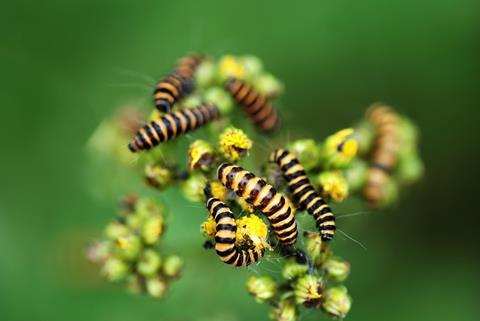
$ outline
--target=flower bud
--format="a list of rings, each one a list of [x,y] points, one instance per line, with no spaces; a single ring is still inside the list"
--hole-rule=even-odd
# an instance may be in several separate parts
[[[270,313],[270,318],[276,321],[296,321],[297,319],[298,312],[295,305],[292,301],[287,299],[283,299],[275,306],[271,308]]]
[[[399,152],[401,154],[407,153],[408,154],[416,152],[418,141],[418,129],[408,118],[404,117],[400,117],[397,123],[398,128]]]
[[[224,55],[218,63],[217,78],[220,83],[224,83],[228,78],[232,78],[245,79],[245,69],[243,65],[239,62],[237,58],[231,55]]]
[[[322,155],[321,162],[325,168],[343,168],[347,166],[355,157],[357,153],[358,147],[358,143],[353,137],[354,132],[352,128],[348,128],[339,131],[332,135],[327,138],[324,143],[322,147]]]
[[[184,196],[189,200],[193,202],[202,202],[204,199],[204,189],[206,182],[207,184],[207,180],[204,175],[197,173],[199,174],[192,174],[186,181],[182,182],[181,189]]]
[[[249,293],[253,296],[258,303],[263,303],[275,296],[277,290],[277,286],[275,282],[272,278],[266,276],[260,277],[251,276],[248,280],[247,285],[247,289]]]
[[[322,302],[322,307],[326,312],[335,317],[344,318],[347,314],[351,308],[352,300],[348,293],[347,288],[343,286],[337,286],[327,289],[325,292],[325,299],[323,303]]]
[[[211,169],[215,164],[215,154],[214,147],[206,141],[202,140],[195,140],[190,146],[188,152],[188,165],[190,170],[195,170],[199,169],[205,171]]]
[[[175,278],[179,277],[182,271],[184,264],[183,260],[178,256],[174,255],[171,255],[166,258],[162,268],[164,275],[171,278]]]
[[[223,116],[231,112],[234,106],[234,100],[223,88],[219,87],[211,87],[205,91],[204,98],[205,101],[214,104],[218,109]]]
[[[156,164],[148,163],[145,167],[144,173],[146,181],[148,185],[155,188],[159,190],[163,190],[171,184],[173,180],[173,174],[170,169],[160,164]]]
[[[135,209],[135,214],[139,216],[141,219],[146,218],[157,215],[162,216],[163,216],[164,209],[163,209],[162,205],[155,200],[151,198],[140,198]]]
[[[195,74],[195,79],[196,85],[200,88],[204,89],[210,87],[212,84],[214,80],[215,76],[215,66],[212,60],[207,60],[203,62],[197,67]]]
[[[424,165],[422,161],[419,157],[414,151],[410,153],[406,153],[400,156],[396,171],[396,175],[402,184],[411,184],[419,180],[423,176],[424,172]]]
[[[343,201],[348,195],[348,184],[340,171],[328,171],[320,173],[317,177],[317,182],[320,186],[322,191],[323,196],[330,198],[337,202]]]
[[[351,270],[351,266],[349,262],[342,260],[338,258],[329,258],[325,263],[323,267],[325,271],[327,278],[328,278],[336,282],[343,282],[348,276]]]
[[[247,155],[252,146],[252,142],[246,135],[242,130],[232,127],[227,127],[220,136],[219,142],[221,154],[228,160],[234,162]]]
[[[306,307],[316,307],[320,306],[323,297],[322,294],[322,285],[321,280],[317,276],[311,275],[305,275],[297,280],[294,291],[296,302],[305,306]]]
[[[302,276],[306,274],[308,270],[308,266],[304,264],[300,264],[295,261],[297,260],[291,259],[287,260],[283,267],[282,271],[282,275],[285,279],[289,280],[297,278]]]
[[[193,108],[199,106],[203,101],[201,96],[197,95],[189,95],[186,97],[181,102],[182,108]]]
[[[344,176],[350,191],[357,191],[361,189],[364,185],[367,179],[368,167],[367,163],[364,160],[356,159],[351,162],[347,168],[342,171],[343,175]]]
[[[305,234],[306,240],[306,249],[305,247],[308,256],[311,257],[314,262],[318,261],[321,257],[323,247],[322,246],[323,243],[321,237],[319,233],[308,232]]]
[[[141,241],[139,237],[133,234],[128,234],[130,235],[118,237],[116,241],[115,251],[118,255],[120,257],[127,260],[131,260],[137,257],[142,249],[142,245]]]
[[[236,220],[237,227],[236,238],[236,244],[240,246],[245,245],[245,244],[249,247],[253,247],[256,249],[271,248],[267,241],[268,235],[268,227],[262,219],[256,215],[252,214],[241,218]]]
[[[366,120],[363,120],[355,126],[353,137],[357,141],[358,145],[358,155],[366,155],[371,149],[373,145],[376,133],[376,131],[372,123]]]
[[[104,232],[107,237],[108,238],[112,240],[116,240],[117,238],[125,236],[129,234],[129,229],[123,224],[117,221],[113,221],[107,225]]]
[[[249,80],[255,79],[256,77],[260,76],[260,75],[263,70],[263,65],[262,61],[258,57],[251,55],[246,55],[239,58],[239,62],[241,63],[244,68],[245,72],[245,78]]]
[[[216,223],[213,217],[209,216],[207,220],[206,220],[201,224],[201,228],[202,234],[206,237],[214,237],[216,232]]]
[[[385,185],[384,190],[384,194],[382,199],[380,202],[380,207],[387,207],[391,205],[397,201],[398,199],[399,193],[398,186],[397,182],[390,178]]]
[[[258,92],[266,97],[271,98],[277,97],[283,93],[284,87],[282,83],[275,77],[269,73],[262,73],[256,77],[253,81],[253,85]]]
[[[129,273],[129,269],[128,264],[119,258],[115,257],[111,257],[107,259],[103,265],[101,273],[110,281],[114,282],[117,281],[124,279],[128,274]]]
[[[142,237],[145,243],[151,245],[157,243],[162,235],[164,228],[164,221],[163,216],[159,215],[153,215],[150,217],[146,218],[143,224],[142,231]]]
[[[320,158],[320,151],[316,143],[313,139],[303,139],[301,140],[297,140],[287,146],[288,150],[293,153],[297,156],[304,169],[308,171],[318,165]]]
[[[139,294],[142,292],[143,288],[141,280],[139,276],[135,274],[132,274],[128,276],[126,282],[127,291],[133,294]]]
[[[167,285],[166,280],[158,276],[154,276],[146,279],[146,289],[148,294],[153,297],[159,299],[163,298],[165,296],[167,289]]]
[[[137,264],[137,268],[138,272],[144,276],[151,276],[155,274],[158,270],[161,264],[161,258],[159,254],[154,250],[152,249],[148,249],[144,250]]]

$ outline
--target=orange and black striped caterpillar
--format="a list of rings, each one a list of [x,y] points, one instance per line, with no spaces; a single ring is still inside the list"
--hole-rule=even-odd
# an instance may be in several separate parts
[[[276,149],[270,156],[270,162],[277,163],[280,167],[288,183],[288,187],[298,205],[302,208],[306,209],[308,213],[314,217],[316,224],[321,236],[322,240],[328,241],[333,238],[336,228],[335,218],[330,208],[323,198],[318,193],[312,185],[303,168],[298,159],[291,153],[284,149]]]
[[[265,96],[261,95],[250,85],[238,79],[232,78],[227,81],[225,85],[226,89],[235,100],[249,116],[252,120],[257,128],[262,131],[267,132],[273,131],[277,126],[279,122],[279,117],[271,102]]]
[[[233,265],[234,266],[246,266],[258,261],[265,254],[265,248],[258,249],[252,248],[246,250],[238,248],[236,244],[236,236],[237,226],[234,215],[228,206],[220,200],[210,195],[206,192],[207,197],[206,206],[210,214],[216,222],[215,245],[215,249],[218,256],[224,263]]]
[[[162,112],[170,112],[174,104],[193,91],[193,85],[194,73],[196,69],[203,61],[204,57],[200,55],[193,54],[184,57],[180,59],[174,72],[157,83],[154,93],[154,102],[157,109]]]
[[[398,136],[397,137],[398,116],[390,107],[383,105],[373,105],[367,112],[367,119],[375,125],[377,134],[371,156],[371,162],[367,177],[367,181],[363,190],[363,194],[369,206],[374,208],[379,206],[384,196],[385,187],[389,180],[391,171],[397,162]]]
[[[293,210],[289,202],[286,198],[276,191],[274,187],[268,184],[264,179],[257,177],[252,173],[245,170],[239,166],[227,163],[223,163],[217,170],[217,175],[221,183],[228,188],[232,190],[240,197],[253,206],[256,210],[260,210],[267,218],[273,227],[276,237],[284,247],[295,244],[298,232]]]
[[[157,119],[152,121],[148,124],[138,130],[136,134],[128,145],[128,148],[133,152],[140,150],[148,150],[161,143],[169,140],[205,125],[210,122],[219,118],[220,114],[216,106],[212,104],[208,103],[194,108],[186,109],[164,114]]]

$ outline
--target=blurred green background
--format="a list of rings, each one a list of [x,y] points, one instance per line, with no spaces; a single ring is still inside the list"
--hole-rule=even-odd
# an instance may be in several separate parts
[[[212,1],[26,1],[2,3],[0,41],[2,135],[5,139],[1,156],[0,231],[0,320],[138,320],[267,320],[267,307],[255,303],[243,289],[248,271],[235,271],[201,249],[198,225],[204,217],[200,209],[189,207],[175,193],[167,194],[175,208],[164,247],[187,258],[185,276],[174,285],[164,302],[128,295],[120,285],[111,285],[97,278],[97,270],[83,259],[82,246],[113,217],[118,196],[115,189],[98,193],[98,182],[89,170],[90,161],[85,152],[85,143],[98,123],[124,102],[133,99],[143,100],[147,109],[151,92],[150,84],[135,73],[156,79],[169,70],[176,58],[194,49],[217,56],[226,53],[252,53],[263,59],[268,69],[285,82],[287,90],[280,103],[286,116],[286,128],[293,136],[322,138],[337,129],[348,126],[361,117],[367,105],[378,100],[389,103],[413,119],[422,130],[421,152],[427,167],[425,180],[402,194],[402,200],[395,208],[379,214],[362,215],[345,220],[344,230],[367,246],[366,251],[351,241],[339,238],[334,245],[337,252],[352,262],[353,272],[347,283],[355,301],[348,320],[478,320],[479,277],[477,192],[473,181],[478,178],[478,104],[480,41],[480,2],[474,0],[424,1],[312,1],[308,2]],[[303,320],[326,319],[318,313],[310,313]]]

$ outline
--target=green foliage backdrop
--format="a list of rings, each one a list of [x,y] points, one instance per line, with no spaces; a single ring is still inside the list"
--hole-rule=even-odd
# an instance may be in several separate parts
[[[99,280],[96,269],[83,259],[82,247],[85,241],[94,236],[113,215],[115,202],[123,191],[142,188],[141,182],[118,175],[113,185],[100,180],[109,173],[97,170],[85,152],[85,142],[98,123],[118,106],[135,98],[150,108],[150,83],[132,73],[158,78],[168,70],[178,56],[195,49],[214,55],[226,53],[252,53],[263,59],[267,68],[284,81],[287,90],[281,101],[286,125],[284,129],[293,139],[310,136],[318,139],[359,119],[368,104],[381,99],[416,121],[422,132],[421,150],[427,169],[425,180],[402,195],[402,200],[393,210],[353,217],[342,222],[344,230],[367,246],[366,251],[348,239],[336,241],[336,250],[353,263],[353,273],[347,283],[355,301],[349,320],[473,320],[478,314],[475,297],[478,293],[478,221],[474,180],[478,172],[478,112],[480,2],[472,0],[410,1],[299,1],[295,2],[225,1],[21,1],[3,3],[0,18],[1,111],[3,144],[1,161],[0,226],[0,320],[120,320],[265,320],[266,308],[255,303],[243,289],[247,271],[235,271],[202,249],[198,225],[203,219],[203,209],[187,206],[180,196],[171,192],[162,197],[175,207],[164,246],[186,257],[185,276],[172,287],[170,295],[162,302],[129,295],[120,287]],[[114,175],[121,168],[109,168]],[[314,313],[304,320],[316,319]]]

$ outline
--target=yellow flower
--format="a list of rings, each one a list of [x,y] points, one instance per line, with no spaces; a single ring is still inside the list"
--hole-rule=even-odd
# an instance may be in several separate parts
[[[215,160],[215,156],[214,149],[209,143],[203,140],[195,140],[190,146],[188,152],[188,163],[190,170],[195,170],[197,169],[206,170],[210,169],[212,165],[214,165]]]
[[[228,196],[228,191],[226,187],[220,183],[215,181],[210,183],[210,191],[213,197],[220,199],[222,201],[226,201]]]
[[[242,157],[247,155],[252,146],[252,142],[246,135],[242,130],[233,127],[229,127],[224,130],[220,137],[219,143],[221,152],[226,159],[230,161],[237,161]]]
[[[298,304],[302,304],[307,307],[317,307],[321,304],[322,298],[322,286],[321,282],[319,278],[313,275],[306,275],[300,278],[299,278],[295,285],[294,293],[295,295],[296,301]]]
[[[340,171],[330,171],[326,172],[322,172],[318,177],[318,182],[321,187],[323,193],[325,197],[328,197],[332,199],[337,202],[343,201],[348,195],[349,190],[348,189],[348,184]]]
[[[201,229],[203,234],[208,237],[214,237],[214,236],[216,232],[216,223],[214,219],[211,216],[201,224]]]
[[[352,128],[348,128],[339,131],[336,133],[328,137],[325,141],[322,158],[325,166],[327,167],[340,168],[347,166],[355,157],[357,155],[358,147],[358,142],[353,137],[354,130]]]
[[[220,60],[218,66],[218,77],[222,82],[229,78],[236,78],[243,79],[245,76],[245,68],[234,56],[230,55],[224,55]]]
[[[253,206],[248,203],[242,198],[241,197],[237,197],[236,200],[238,204],[239,204],[242,209],[242,210],[246,211],[246,212],[251,214],[255,212],[255,210]]]
[[[246,244],[255,248],[256,249],[271,248],[267,241],[268,233],[268,228],[264,221],[257,216],[252,214],[241,218],[236,220],[237,226],[236,239],[237,245],[241,246]]]

